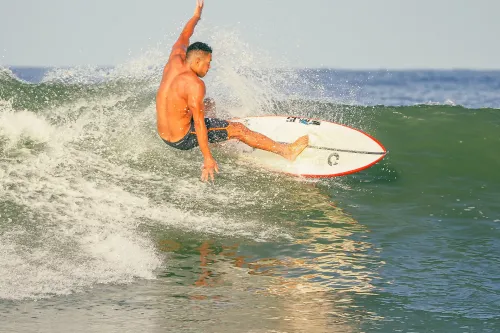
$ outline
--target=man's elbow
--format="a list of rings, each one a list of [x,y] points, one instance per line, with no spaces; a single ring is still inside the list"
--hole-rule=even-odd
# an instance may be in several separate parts
[[[197,112],[193,112],[193,120],[195,124],[204,124],[204,113],[199,111]]]

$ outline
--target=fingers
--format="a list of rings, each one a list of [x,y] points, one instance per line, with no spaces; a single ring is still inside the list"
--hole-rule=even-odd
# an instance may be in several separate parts
[[[202,182],[206,182],[210,180],[214,183],[214,172],[215,168],[203,168],[202,172],[201,179]],[[218,167],[216,171],[218,172]]]
[[[201,181],[204,182],[208,181],[208,170],[204,168],[202,168]]]
[[[201,13],[203,8],[204,2],[203,0],[197,0],[196,2],[196,6],[195,10],[194,15],[198,17],[201,17]]]

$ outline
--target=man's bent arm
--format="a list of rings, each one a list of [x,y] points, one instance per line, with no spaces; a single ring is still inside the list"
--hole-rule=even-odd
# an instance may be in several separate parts
[[[170,57],[177,55],[184,55],[189,45],[189,40],[193,34],[195,28],[197,24],[201,18],[201,14],[203,6],[203,0],[197,0],[197,3],[193,17],[189,20],[183,29],[178,39],[174,45],[173,45]]]
[[[205,162],[213,159],[208,143],[208,130],[207,130],[204,118],[204,107],[203,98],[205,94],[205,87],[204,82],[200,80],[197,82],[192,84],[188,84],[188,107],[193,114],[193,118],[194,124],[199,146],[204,158]]]

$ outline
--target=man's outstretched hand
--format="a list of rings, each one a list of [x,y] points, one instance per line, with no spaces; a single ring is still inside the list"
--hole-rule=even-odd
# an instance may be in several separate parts
[[[210,181],[214,182],[214,172],[219,172],[219,170],[217,162],[213,158],[209,158],[204,160],[204,164],[202,168],[202,172],[201,179],[204,182]]]
[[[196,6],[194,14],[195,17],[201,18],[201,15],[204,4],[204,0],[196,0]]]

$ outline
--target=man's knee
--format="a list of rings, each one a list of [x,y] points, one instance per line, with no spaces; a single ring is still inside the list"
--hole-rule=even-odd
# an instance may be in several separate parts
[[[241,123],[237,122],[230,122],[228,128],[227,127],[228,135],[229,137],[238,139],[244,136],[250,131],[246,126]]]

